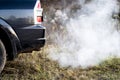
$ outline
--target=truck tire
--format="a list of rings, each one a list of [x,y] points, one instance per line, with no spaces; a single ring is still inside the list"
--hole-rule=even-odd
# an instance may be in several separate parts
[[[6,61],[6,50],[4,45],[2,41],[0,39],[0,73],[1,73],[5,65]]]

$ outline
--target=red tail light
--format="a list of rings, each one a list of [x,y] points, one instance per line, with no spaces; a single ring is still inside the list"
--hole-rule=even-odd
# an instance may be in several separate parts
[[[37,22],[42,22],[42,17],[41,16],[37,16]]]
[[[41,24],[41,23],[43,20],[43,15],[42,17],[43,8],[42,10],[40,0],[37,0],[37,1],[34,8],[34,20],[35,24]]]
[[[37,7],[39,10],[41,7],[41,6],[40,2],[38,2]]]

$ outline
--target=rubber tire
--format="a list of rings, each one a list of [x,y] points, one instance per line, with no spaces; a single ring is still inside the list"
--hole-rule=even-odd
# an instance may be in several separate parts
[[[6,50],[4,45],[2,41],[0,39],[0,74],[4,68],[5,64],[6,64]]]

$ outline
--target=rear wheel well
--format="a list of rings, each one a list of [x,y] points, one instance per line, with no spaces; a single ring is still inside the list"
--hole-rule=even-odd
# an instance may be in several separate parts
[[[10,40],[10,38],[6,32],[1,28],[0,29],[0,38],[5,46],[7,55],[7,58],[8,60],[12,60],[13,56],[13,49],[12,44]]]

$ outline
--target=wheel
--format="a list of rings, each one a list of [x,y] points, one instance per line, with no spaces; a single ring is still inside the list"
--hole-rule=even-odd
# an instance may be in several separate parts
[[[6,61],[6,50],[4,45],[2,41],[0,39],[0,73],[1,73],[5,65]]]

